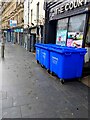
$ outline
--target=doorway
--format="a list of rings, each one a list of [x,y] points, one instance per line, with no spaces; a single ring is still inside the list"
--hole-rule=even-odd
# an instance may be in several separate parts
[[[36,40],[36,34],[31,34],[30,37],[30,50],[28,51],[35,52],[35,48]]]

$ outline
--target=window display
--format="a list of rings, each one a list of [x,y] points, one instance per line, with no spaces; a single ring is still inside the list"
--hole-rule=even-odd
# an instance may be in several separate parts
[[[90,65],[90,17],[89,20],[87,35],[86,38],[85,47],[87,50],[87,54],[85,56],[85,63],[88,63],[88,61]]]
[[[67,46],[75,46],[80,48],[81,47],[82,47],[83,38],[83,34],[84,30],[85,22],[86,15],[85,14],[76,16],[70,18],[69,25],[68,35],[67,42]]]
[[[89,20],[88,30],[86,38],[86,46],[90,47],[90,22]]]
[[[57,31],[56,40],[56,44],[63,46],[67,45],[66,44],[67,30],[68,18],[66,19],[58,20],[57,27]]]
[[[67,40],[67,46],[75,46],[79,48],[83,47],[82,46],[83,38],[84,29],[85,25],[86,14],[81,14],[83,15],[79,15],[72,17],[70,17],[69,24],[69,26],[68,31],[67,30],[68,22],[68,18],[64,19],[58,20],[57,25],[57,31],[56,40],[56,44],[58,44],[62,46],[65,46],[66,44],[66,38]],[[68,38],[67,36],[67,32],[68,32]]]

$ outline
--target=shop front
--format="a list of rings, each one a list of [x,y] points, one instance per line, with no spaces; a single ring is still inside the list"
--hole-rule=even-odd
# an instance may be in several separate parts
[[[43,25],[37,25],[33,27],[30,27],[29,30],[30,35],[29,40],[29,44],[28,42],[29,46],[29,51],[30,51],[34,52],[35,50],[35,44],[38,43],[43,43],[44,42],[43,37]]]
[[[14,30],[12,28],[11,30],[11,43],[14,44],[15,42]]]
[[[48,19],[46,23],[45,31],[48,31],[48,35],[47,33],[45,33],[46,35],[45,39],[46,43],[52,43],[57,44],[63,46],[73,46],[80,48],[85,47],[87,50],[88,51],[85,57],[85,66],[87,63],[87,67],[90,68],[90,0],[77,0],[69,1],[67,0],[63,2],[59,4],[60,3],[55,3],[51,6],[47,7],[48,12],[47,13]]]
[[[16,28],[18,29],[14,29],[15,42],[16,43],[17,43],[22,46],[24,46],[24,39],[23,28]]]
[[[37,30],[37,26],[33,26],[35,27],[31,27],[29,30],[30,34],[29,44],[29,48],[30,50],[28,51],[33,52],[35,51],[35,44],[39,42],[37,38],[38,38]]]
[[[4,39],[6,43],[7,41],[7,30],[3,30],[4,32]]]
[[[7,42],[11,42],[11,29],[7,29]]]
[[[27,51],[28,49],[28,28],[24,28],[24,47]]]

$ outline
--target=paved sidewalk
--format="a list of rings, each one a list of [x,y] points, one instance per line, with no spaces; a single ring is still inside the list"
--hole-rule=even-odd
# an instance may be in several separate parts
[[[1,62],[0,60],[0,64],[2,67],[2,91],[0,91],[0,102],[2,102],[2,114],[3,118],[87,118],[88,116],[88,87],[78,81],[68,82],[63,85],[61,84],[57,78],[53,77],[47,73],[47,71],[42,68],[41,67],[41,66],[36,63],[35,57],[32,53],[28,52],[23,48],[17,45],[6,44],[5,51],[5,59]]]

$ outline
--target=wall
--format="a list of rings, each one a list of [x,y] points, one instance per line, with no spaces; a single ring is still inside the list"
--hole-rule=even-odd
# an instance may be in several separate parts
[[[39,1],[39,24],[44,24],[43,23],[43,18],[45,18],[45,13],[43,9],[44,1],[45,0],[32,0],[32,2],[30,8],[30,18],[31,16],[31,8],[33,10],[32,23],[34,23],[35,26],[37,23],[37,4]],[[30,23],[31,25],[31,20]],[[41,22],[42,23],[40,23],[40,22]]]
[[[28,1],[30,0],[25,0],[24,3],[24,28],[27,28],[28,26]]]
[[[23,12],[24,8],[23,4],[23,0],[22,0],[22,4],[20,1],[21,0],[17,0],[17,3],[16,0],[13,0],[13,2],[3,3],[6,5],[3,5],[4,10],[3,8],[2,19],[2,29],[6,29],[10,28],[10,22],[8,21],[12,20],[16,20],[17,22],[17,27],[23,26],[23,21],[24,23],[23,18]]]
[[[28,26],[28,10],[29,12],[29,26],[32,26],[31,22],[32,23],[33,23],[35,27],[37,24],[37,3],[39,2],[40,3],[39,6],[39,24],[43,25],[44,18],[43,20],[44,17],[45,19],[45,12],[43,8],[44,2],[44,0],[25,0],[24,3],[24,28],[27,28]],[[31,19],[31,9],[33,11],[32,16],[32,22]],[[28,6],[28,1],[29,3],[29,9]]]
[[[11,2],[10,4],[9,2],[2,14],[2,27],[4,28],[8,28],[9,24],[9,22],[8,24],[9,19],[12,15],[11,16],[12,12],[16,9],[16,2]]]

